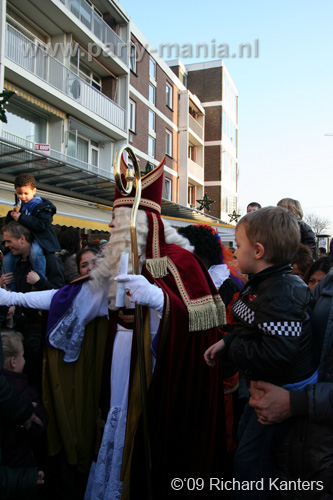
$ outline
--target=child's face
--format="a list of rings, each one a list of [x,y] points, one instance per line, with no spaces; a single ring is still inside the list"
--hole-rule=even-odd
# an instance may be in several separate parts
[[[23,203],[27,203],[28,202],[34,197],[36,192],[36,188],[32,188],[31,186],[27,185],[28,186],[16,187],[16,193],[18,198],[22,200]]]
[[[312,292],[315,287],[326,275],[322,270],[316,270],[311,276],[308,283],[308,286]]]
[[[82,255],[79,266],[79,272],[81,276],[84,276],[90,274],[91,270],[95,267],[96,263],[96,254],[92,252],[87,251]]]
[[[17,373],[22,373],[25,365],[24,350],[23,345],[21,342],[19,349],[18,354],[14,359],[13,371]]]
[[[242,274],[254,274],[258,272],[257,260],[255,256],[256,255],[255,246],[251,242],[247,236],[246,231],[244,224],[240,224],[237,228],[235,234],[235,239],[237,244],[237,248],[234,255],[236,256],[239,268]]]

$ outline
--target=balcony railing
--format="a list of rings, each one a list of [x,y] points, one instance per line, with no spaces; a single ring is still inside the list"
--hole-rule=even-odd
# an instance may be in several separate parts
[[[95,89],[88,83],[53,57],[45,50],[36,44],[12,26],[7,23],[6,38],[6,57],[58,90],[71,98],[81,105],[125,132],[126,128],[126,114],[125,110],[99,91]]]
[[[111,48],[113,53],[125,64],[128,66],[127,47],[126,43],[119,37],[93,8],[84,0],[60,0],[66,7],[69,10],[103,43],[109,48]]]
[[[50,149],[50,158],[55,159],[66,164],[67,163],[75,166],[79,168],[83,171],[93,172],[94,174],[99,175],[114,180],[114,174],[112,168],[107,170],[99,166],[95,166],[68,155],[62,153],[56,150]],[[29,149],[34,150],[35,144],[34,142],[26,139],[17,135],[10,133],[3,129],[1,133],[2,138],[12,143]]]
[[[34,142],[19,136],[18,136],[6,131],[3,128],[2,133],[2,137],[7,140],[18,145],[22,146],[27,148],[34,149]]]
[[[203,128],[190,114],[189,117],[189,126],[194,133],[202,140],[204,140]]]

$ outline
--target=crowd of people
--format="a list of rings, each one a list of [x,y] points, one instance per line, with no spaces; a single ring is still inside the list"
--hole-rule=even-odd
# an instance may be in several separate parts
[[[222,498],[239,499],[331,499],[333,483],[332,405],[332,263],[330,253],[323,248],[318,256],[314,233],[304,221],[300,202],[286,197],[275,207],[263,207],[257,202],[248,203],[247,213],[235,227],[236,250],[223,244],[218,233],[211,226],[191,225],[177,230],[163,222],[160,217],[164,162],[142,178],[142,193],[137,220],[137,241],[140,274],[133,274],[130,221],[135,188],[128,198],[116,190],[109,241],[92,242],[83,248],[78,229],[68,228],[57,237],[51,225],[56,206],[37,196],[34,177],[21,173],[14,181],[19,204],[8,213],[2,233],[6,250],[0,282],[0,420],[1,444],[0,487],[3,500],[35,499],[108,500]],[[120,273],[122,258],[128,258],[128,270]]]

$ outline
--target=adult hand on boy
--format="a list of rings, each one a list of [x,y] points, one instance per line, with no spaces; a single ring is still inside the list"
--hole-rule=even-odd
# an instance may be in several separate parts
[[[258,417],[259,422],[264,425],[269,425],[282,422],[292,416],[290,405],[290,392],[283,388],[263,381],[251,382],[251,394],[249,402],[249,406],[253,407]]]
[[[221,340],[211,346],[205,351],[204,356],[205,361],[208,366],[213,367],[215,366],[216,359],[215,358],[219,355],[220,355],[223,350],[225,347],[225,343],[223,339],[221,339]]]

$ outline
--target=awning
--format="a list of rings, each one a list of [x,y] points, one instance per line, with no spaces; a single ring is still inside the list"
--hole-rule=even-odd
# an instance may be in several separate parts
[[[34,96],[21,89],[15,85],[5,81],[4,84],[5,89],[15,92],[17,96],[21,97],[31,103],[63,119],[66,119],[66,114],[45,102]]]
[[[57,212],[53,219],[53,224],[76,227],[83,229],[89,229],[99,231],[109,231],[108,225],[112,217],[112,213],[108,207],[101,207],[90,203],[68,198],[61,196],[55,196],[54,194],[41,191],[38,191],[38,195],[51,201],[57,207]],[[5,217],[10,209],[13,208],[15,201],[15,193],[12,185],[0,182],[0,217]]]
[[[0,179],[9,183],[13,194],[13,183],[16,175],[20,173],[29,173],[35,177],[39,194],[42,190],[46,193],[45,197],[51,199],[51,194],[55,197],[60,196],[65,199],[76,200],[81,206],[81,211],[89,205],[99,209],[102,205],[107,209],[112,207],[115,193],[115,182],[111,175],[103,177],[99,171],[93,171],[96,167],[89,166],[88,170],[69,162],[76,161],[58,152],[58,159],[54,156],[56,152],[53,151],[51,155],[46,155],[2,138],[0,138]],[[220,234],[225,234],[224,240],[234,240],[234,226],[197,209],[184,206],[162,198],[162,218],[174,220],[173,226],[181,225],[184,220],[184,225],[193,224],[206,224],[218,229]],[[96,223],[99,222],[100,213],[96,211]],[[14,195],[11,196],[10,206],[13,206]],[[104,214],[105,220],[109,222],[108,215]],[[85,218],[82,220],[91,220]]]
[[[95,207],[86,205],[61,201],[56,201],[55,204],[57,208],[57,214],[53,217],[54,224],[84,228],[93,230],[106,231],[110,230],[108,226],[112,217],[112,212]]]

